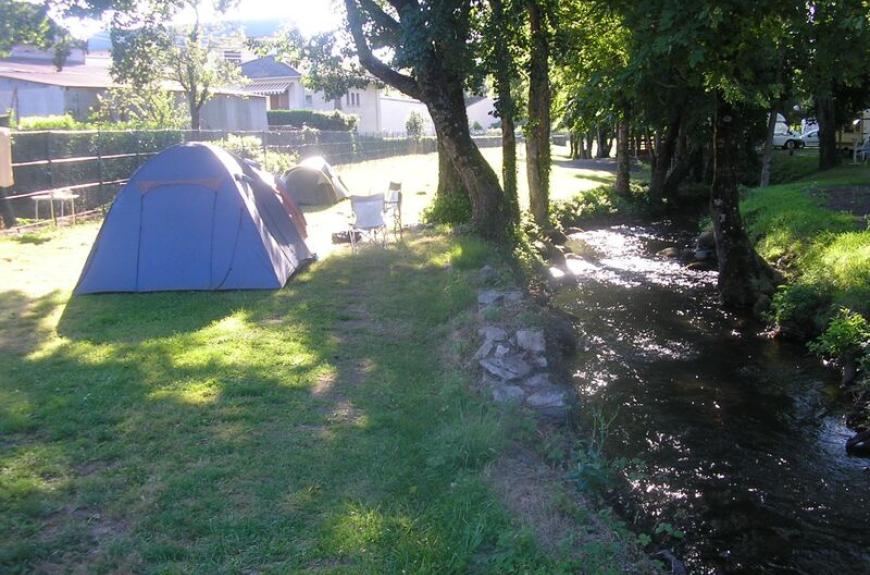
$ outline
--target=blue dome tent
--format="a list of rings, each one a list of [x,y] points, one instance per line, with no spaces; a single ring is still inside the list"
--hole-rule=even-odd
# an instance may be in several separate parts
[[[118,194],[99,232],[74,293],[81,294],[108,292],[143,292],[177,290],[277,289],[282,287],[293,273],[314,257],[306,243],[304,218],[287,195],[277,191],[272,178],[217,147],[196,143],[170,147],[154,157],[140,168]]]

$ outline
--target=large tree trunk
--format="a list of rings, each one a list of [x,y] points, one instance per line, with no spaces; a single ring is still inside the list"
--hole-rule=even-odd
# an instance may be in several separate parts
[[[438,141],[445,156],[452,164],[460,181],[472,204],[472,224],[479,233],[486,238],[501,241],[507,238],[510,224],[505,212],[504,197],[496,175],[471,138],[461,82],[448,79],[446,75],[439,74],[420,79],[423,100],[427,107],[438,135]]]
[[[840,154],[837,149],[836,134],[836,126],[834,102],[832,96],[815,96],[815,103],[817,120],[819,127],[819,167],[821,171],[835,167],[840,164],[841,160]]]
[[[665,129],[665,134],[657,134],[655,150],[652,156],[652,167],[649,193],[652,200],[656,203],[660,203],[666,195],[666,184],[667,176],[672,164],[680,129],[681,119],[678,115]]]
[[[529,17],[531,40],[531,49],[529,67],[529,98],[528,105],[529,129],[526,140],[526,158],[530,206],[534,221],[543,228],[550,228],[549,214],[550,132],[550,91],[548,61],[548,33],[544,15],[537,0],[528,0],[527,9]]]
[[[445,198],[452,195],[462,194],[466,194],[459,174],[453,165],[444,147],[442,138],[437,137],[437,147],[439,167],[438,172],[438,183],[436,196],[440,198]]]
[[[740,114],[719,96],[714,124],[714,173],[710,201],[710,211],[713,224],[719,269],[718,284],[723,303],[728,307],[746,309],[755,307],[756,312],[764,307],[762,296],[768,297],[774,290],[774,274],[767,264],[758,256],[745,231],[739,207],[739,199],[736,154],[742,137],[739,122]]]
[[[762,164],[759,185],[761,187],[767,187],[770,182],[770,174],[773,145],[773,138],[777,121],[778,109],[777,105],[771,106],[766,135],[762,153]]]
[[[615,190],[618,195],[625,197],[630,197],[630,138],[628,116],[628,110],[624,107],[617,125],[616,152],[616,177]]]
[[[505,42],[501,42],[496,48],[495,55],[495,89],[498,101],[497,106],[498,114],[501,120],[502,160],[502,185],[504,192],[507,213],[514,224],[518,224],[520,219],[520,212],[517,188],[517,160],[515,126],[515,105],[511,88],[511,77],[512,73],[511,58]],[[493,19],[499,24],[505,24],[504,6],[501,0],[492,0]]]

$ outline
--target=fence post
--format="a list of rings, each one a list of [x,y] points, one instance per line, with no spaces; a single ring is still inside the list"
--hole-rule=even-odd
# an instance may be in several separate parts
[[[54,188],[53,168],[52,163],[51,150],[50,131],[45,131],[45,154],[47,162],[48,167],[48,171],[49,187]]]
[[[269,133],[268,130],[263,130],[261,137],[261,142],[263,157],[263,162],[265,163],[267,155],[267,138]]]
[[[97,155],[98,177],[99,181],[98,190],[100,201],[102,201],[103,197],[104,189],[103,187],[104,183],[102,159],[102,134],[101,129],[98,128],[97,135]]]
[[[135,150],[135,160],[136,168],[140,167],[141,163],[140,156],[140,133],[137,129],[135,132],[134,130]]]

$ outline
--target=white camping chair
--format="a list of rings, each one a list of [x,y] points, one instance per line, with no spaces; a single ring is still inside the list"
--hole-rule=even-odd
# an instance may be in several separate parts
[[[402,239],[403,228],[401,216],[402,192],[402,186],[401,182],[397,182],[391,181],[386,194],[385,207],[385,214],[392,220],[394,237],[398,240]]]
[[[359,240],[368,239],[373,242],[380,242],[382,246],[386,244],[387,225],[384,219],[385,205],[384,195],[360,196],[351,195],[350,200],[353,214],[349,227],[349,233],[352,250],[355,250],[359,242],[357,238],[359,233]]]

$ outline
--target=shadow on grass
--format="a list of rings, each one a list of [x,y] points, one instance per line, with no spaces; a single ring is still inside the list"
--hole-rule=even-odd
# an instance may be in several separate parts
[[[497,451],[502,434],[498,417],[466,392],[462,378],[442,362],[443,343],[451,333],[448,322],[475,302],[469,275],[487,251],[462,240],[416,238],[403,247],[329,258],[296,277],[285,289],[272,292],[197,293],[88,296],[71,300],[57,326],[36,331],[26,346],[4,351],[0,465],[5,470],[0,492],[5,517],[0,521],[0,570],[45,571],[68,568],[85,572],[307,570],[383,572],[416,571],[436,565],[440,572],[465,572],[483,548],[523,564],[545,561],[524,547],[513,547],[512,526],[479,478],[479,470]],[[46,324],[65,302],[60,293],[30,301],[22,294],[2,294],[3,330],[26,315],[31,324]]]

